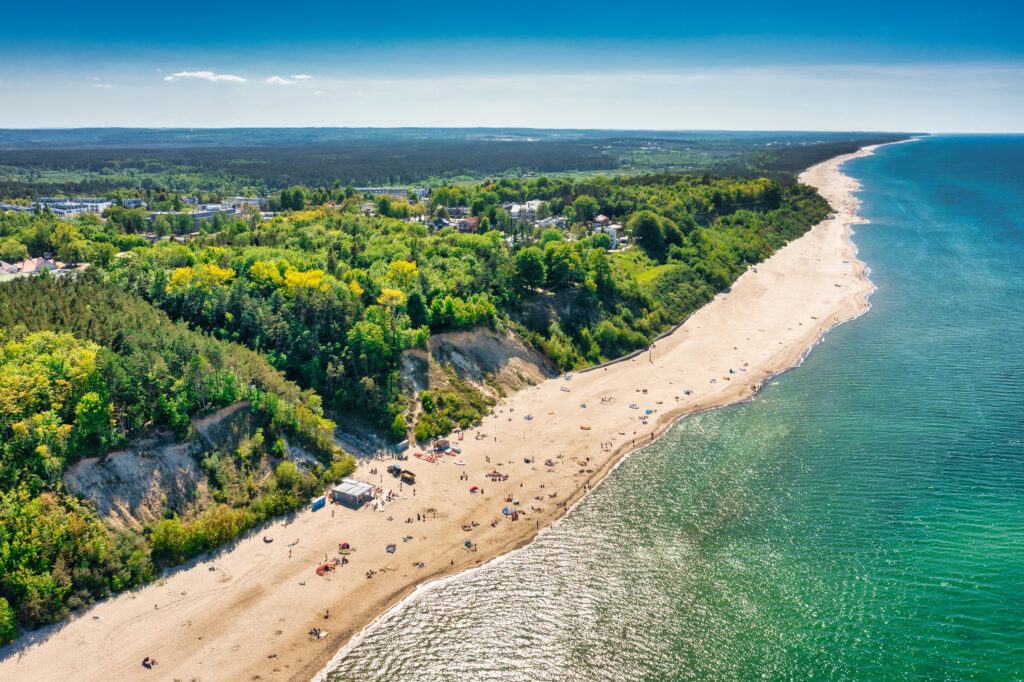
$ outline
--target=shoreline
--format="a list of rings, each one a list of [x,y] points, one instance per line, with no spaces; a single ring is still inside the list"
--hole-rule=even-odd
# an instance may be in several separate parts
[[[721,293],[646,352],[575,376],[568,383],[559,377],[506,398],[473,434],[487,433],[487,439],[461,441],[463,454],[435,465],[412,458],[406,465],[417,472],[419,497],[407,491],[381,513],[333,507],[274,522],[214,556],[200,560],[149,585],[96,604],[80,614],[26,636],[39,642],[16,642],[0,661],[0,678],[46,679],[73,673],[81,679],[153,679],[138,663],[147,655],[160,660],[159,678],[214,679],[322,679],[330,662],[343,655],[415,593],[509,556],[567,513],[628,456],[659,437],[686,415],[751,399],[772,378],[799,365],[831,329],[866,312],[873,287],[850,239],[852,225],[867,222],[856,215],[858,183],[838,170],[845,161],[874,153],[875,145],[819,163],[803,172],[799,181],[815,186],[834,208],[829,217],[741,276],[728,293]],[[356,547],[350,565],[323,579],[311,569],[342,540]],[[511,522],[499,517],[506,495],[522,497],[525,520]],[[391,479],[366,472],[385,463],[362,463],[354,478],[397,486]],[[494,467],[510,475],[506,483],[486,482],[483,475]],[[416,533],[392,555],[385,554],[383,544]],[[635,419],[644,411],[625,408],[630,400],[653,412],[644,424]],[[320,641],[305,635],[312,625],[329,631]],[[471,483],[501,494],[468,495]],[[548,457],[558,458],[553,467],[529,465]],[[384,516],[414,517],[424,520],[407,524]],[[481,551],[468,552],[462,543],[470,538]],[[460,525],[477,521],[480,525],[467,534]],[[275,538],[276,544],[264,544],[257,534]],[[337,609],[328,619],[322,618],[324,608]],[[524,425],[522,413],[539,416]],[[363,577],[368,569],[379,571],[371,580]],[[466,466],[453,466],[453,459],[466,459]],[[293,537],[300,541],[290,549],[284,545]],[[608,395],[615,404],[597,404]]]

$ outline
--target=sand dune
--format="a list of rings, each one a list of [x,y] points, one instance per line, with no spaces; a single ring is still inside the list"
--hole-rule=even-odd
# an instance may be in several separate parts
[[[211,560],[201,561],[152,585],[96,605],[66,623],[32,634],[2,653],[0,679],[37,680],[72,679],[307,680],[316,674],[351,636],[420,583],[473,566],[529,542],[538,529],[548,525],[635,446],[646,444],[686,413],[749,398],[767,377],[794,366],[831,326],[864,312],[871,286],[847,236],[854,218],[856,182],[838,172],[839,163],[870,152],[870,148],[814,166],[800,176],[829,200],[837,213],[747,273],[670,335],[636,358],[563,379],[554,379],[510,397],[459,443],[463,454],[435,464],[413,459],[407,464],[420,478],[382,512],[328,506],[259,531]],[[342,541],[354,545],[349,564],[324,578],[313,571],[324,556],[335,557]],[[398,488],[379,462],[363,465],[355,477]],[[521,520],[512,522],[501,513],[507,496],[520,500]],[[493,468],[509,475],[507,482],[494,483],[484,477]],[[314,626],[329,632],[318,641],[306,634]],[[146,655],[159,661],[152,671],[140,666]],[[387,543],[398,545],[394,554],[384,551]],[[482,495],[468,492],[473,485],[483,487]],[[476,552],[464,548],[466,539],[475,543]],[[475,522],[479,525],[466,532],[460,527]],[[639,417],[652,409],[646,424]]]

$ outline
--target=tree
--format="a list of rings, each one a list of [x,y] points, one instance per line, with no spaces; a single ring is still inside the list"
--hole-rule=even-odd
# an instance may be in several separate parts
[[[112,409],[110,402],[103,399],[95,391],[84,394],[76,406],[74,426],[79,448],[103,448],[109,440]]]
[[[0,246],[0,259],[9,262],[14,262],[24,260],[28,258],[28,250],[26,246],[17,240],[11,239],[6,239]]]
[[[406,311],[410,319],[410,323],[412,327],[416,328],[424,326],[429,323],[429,318],[428,311],[421,294],[417,292],[409,294]]]
[[[577,252],[570,245],[563,242],[549,242],[544,249],[544,254],[547,273],[547,280],[548,286],[554,289],[564,287],[581,273],[582,266]]]
[[[144,231],[146,226],[146,222],[142,212],[138,210],[133,210],[125,212],[125,231],[134,234],[139,233]]]
[[[515,264],[517,277],[523,286],[534,288],[542,286],[546,279],[546,269],[543,252],[538,247],[530,247],[520,251],[516,256]]]
[[[634,214],[630,219],[627,225],[630,233],[645,250],[659,257],[665,251],[665,234],[660,217],[648,210],[643,210]]]
[[[172,226],[168,217],[164,215],[160,215],[155,218],[153,222],[153,231],[156,235],[161,237],[170,235],[173,230]]]
[[[550,242],[559,242],[564,241],[563,235],[557,229],[551,228],[546,228],[542,233],[540,240],[540,246],[545,246]]]
[[[391,426],[392,435],[396,440],[400,440],[404,439],[406,435],[407,425],[404,415],[400,413],[401,414],[396,415]]]
[[[578,218],[584,221],[591,221],[596,216],[598,209],[598,204],[593,198],[587,195],[579,195],[572,204]]]
[[[88,247],[87,243],[82,240],[75,240],[66,243],[59,247],[57,254],[59,259],[68,263],[77,263],[85,259]]]

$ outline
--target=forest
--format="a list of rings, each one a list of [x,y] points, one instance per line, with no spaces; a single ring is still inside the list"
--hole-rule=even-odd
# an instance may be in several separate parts
[[[298,185],[329,186],[335,183],[357,186],[480,180],[496,177],[523,177],[540,174],[641,173],[661,171],[766,177],[792,183],[797,172],[814,163],[868,144],[904,139],[906,135],[876,134],[767,132],[759,133],[498,129],[368,129],[96,130],[62,131],[0,131],[0,198],[10,199],[59,194],[101,194],[120,189],[237,193],[250,190],[263,194]]]
[[[333,444],[334,423],[323,417],[320,396],[285,379],[259,355],[243,347],[192,330],[106,280],[96,271],[74,280],[41,276],[0,285],[0,642],[12,638],[17,624],[26,629],[59,619],[70,610],[153,578],[160,568],[217,547],[267,519],[296,509],[324,484],[352,471],[354,462]],[[224,454],[238,473],[253,473],[251,461],[264,455],[279,463],[273,478],[250,477],[253,490],[243,499],[213,506],[186,522],[172,516],[142,535],[109,526],[96,516],[94,509],[69,491],[61,478],[67,467],[84,457],[107,453],[146,431],[165,429],[185,438],[190,431],[189,418],[240,400],[250,401],[264,434],[244,453]],[[284,437],[292,438],[316,454],[322,464],[305,472],[283,459]]]
[[[154,244],[142,210],[112,209],[63,221],[47,212],[0,212],[0,259],[51,254],[69,262],[90,262],[86,273],[59,279],[46,275],[0,283],[0,640],[58,618],[90,601],[153,578],[160,569],[218,546],[269,518],[296,509],[320,488],[353,470],[352,460],[335,445],[333,415],[343,413],[394,439],[424,440],[476,422],[495,401],[488,392],[453,374],[446,390],[415,392],[402,372],[402,354],[447,331],[488,328],[515,332],[564,370],[583,367],[639,349],[732,283],[745,270],[828,215],[829,206],[811,187],[764,178],[658,173],[634,176],[501,178],[474,184],[439,184],[424,198],[366,197],[342,186],[292,186],[269,197],[278,213],[266,220],[257,212],[203,222],[198,235],[180,236],[176,224],[165,224]],[[247,400],[262,429],[244,448],[204,456],[202,465],[216,488],[214,502],[192,519],[170,514],[141,534],[113,528],[66,488],[61,475],[80,458],[101,455],[157,429],[188,437],[191,417]],[[508,207],[532,200],[537,219],[558,217],[564,227],[514,220]],[[285,453],[284,438],[299,442],[318,458],[316,467],[298,466]],[[610,235],[593,229],[601,214],[621,226],[627,247],[613,249]],[[477,232],[460,232],[445,217],[464,212],[477,218]],[[180,195],[163,189],[148,198],[180,205]]]

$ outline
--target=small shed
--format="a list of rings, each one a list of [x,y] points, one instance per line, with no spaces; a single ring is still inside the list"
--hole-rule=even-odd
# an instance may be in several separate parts
[[[358,507],[373,498],[374,484],[358,481],[346,477],[342,482],[331,490],[331,497],[334,501],[351,506]]]

